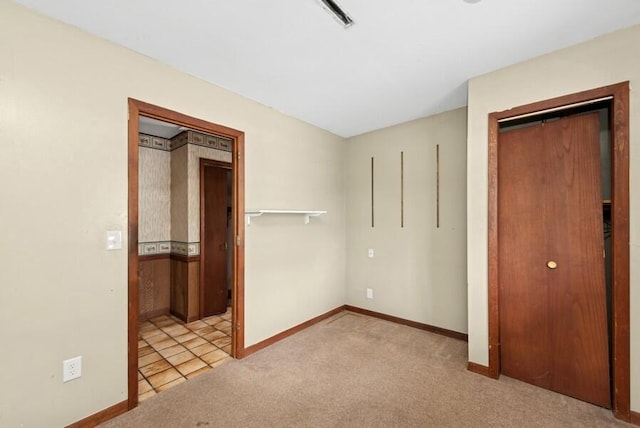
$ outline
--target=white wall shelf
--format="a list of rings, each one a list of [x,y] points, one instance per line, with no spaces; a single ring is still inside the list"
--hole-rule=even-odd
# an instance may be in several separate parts
[[[265,214],[291,214],[300,215],[304,216],[304,223],[308,224],[310,220],[310,217],[316,217],[320,215],[324,214],[328,211],[319,211],[297,210],[272,210],[264,209],[262,210],[250,210],[245,212],[245,214],[247,225],[251,225],[251,218],[261,216]]]

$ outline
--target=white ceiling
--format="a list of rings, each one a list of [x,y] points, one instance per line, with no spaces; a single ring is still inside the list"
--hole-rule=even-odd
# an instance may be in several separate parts
[[[192,0],[184,1],[150,0],[16,0],[21,4],[124,46],[293,116],[345,137],[347,137],[466,105],[466,83],[469,78],[619,29],[640,23],[640,0],[483,0],[475,4],[462,0],[336,0],[356,23],[345,30],[316,0]]]
[[[139,132],[150,135],[169,139],[190,128],[185,127],[143,116],[139,116]]]

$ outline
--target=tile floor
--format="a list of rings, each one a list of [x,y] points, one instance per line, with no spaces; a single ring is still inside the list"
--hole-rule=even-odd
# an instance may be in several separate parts
[[[187,324],[170,315],[162,315],[140,323],[138,348],[139,352],[138,367],[139,401],[142,401],[160,392],[201,374],[230,360],[231,340],[231,312],[229,308],[225,314],[212,316]]]

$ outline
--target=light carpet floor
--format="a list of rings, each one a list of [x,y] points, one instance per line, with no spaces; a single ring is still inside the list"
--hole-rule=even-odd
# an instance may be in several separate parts
[[[379,427],[633,427],[615,419],[608,410],[505,377],[497,381],[466,371],[467,343],[374,318],[345,311],[241,360],[235,360],[142,402],[137,408],[102,425],[103,428],[140,427]]]

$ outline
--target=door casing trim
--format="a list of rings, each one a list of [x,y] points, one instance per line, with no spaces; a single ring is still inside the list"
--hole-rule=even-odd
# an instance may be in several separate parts
[[[244,242],[245,235],[244,218],[245,205],[244,172],[244,132],[200,119],[134,99],[128,98],[129,119],[128,124],[128,340],[128,373],[127,377],[128,391],[128,409],[136,408],[138,401],[138,382],[137,378],[138,362],[138,312],[139,308],[138,285],[138,221],[139,155],[138,140],[140,115],[187,127],[194,130],[228,137],[233,140],[232,162],[233,198],[233,231],[236,243],[233,247],[232,324],[232,351],[235,358],[243,358],[245,353],[244,342]]]
[[[629,328],[630,316],[629,199],[629,81],[620,83],[529,104],[499,112],[490,113],[488,117],[488,300],[489,356],[488,376],[498,379],[500,372],[500,363],[498,233],[498,121],[608,97],[612,97],[610,117],[611,121],[612,173],[612,324],[612,404],[615,417],[627,421],[631,420],[630,399],[630,333]]]

